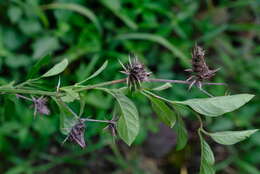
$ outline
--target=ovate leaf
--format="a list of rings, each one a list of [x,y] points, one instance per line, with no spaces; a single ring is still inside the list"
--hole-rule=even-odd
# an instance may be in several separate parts
[[[117,123],[117,130],[119,135],[123,140],[126,143],[130,146],[135,139],[138,134],[139,130],[139,118],[137,109],[132,101],[124,95],[121,91],[117,90],[111,90],[104,88],[98,88],[109,93],[114,97],[115,97],[119,105],[121,113],[120,117]]]
[[[152,104],[152,106],[153,110],[154,110],[161,121],[167,125],[172,128],[174,125],[176,121],[176,115],[174,111],[167,106],[165,102],[153,96],[146,93],[142,93],[149,98]]]
[[[48,71],[43,75],[41,76],[43,77],[47,77],[54,76],[64,71],[68,65],[68,61],[69,60],[65,59],[64,60],[57,64]]]
[[[78,123],[78,117],[77,117],[73,114],[72,113],[68,107],[65,107],[65,104],[61,101],[60,100],[55,98],[56,97],[51,98],[56,102],[59,107],[60,111],[60,130],[62,134],[67,135],[69,134],[73,126]]]
[[[193,99],[187,100],[183,102],[178,102],[178,103],[187,105],[191,107],[192,109],[201,114],[207,116],[216,117],[235,110],[247,103],[250,100],[254,97],[254,95],[248,94],[236,94],[238,95],[223,96],[219,97],[215,97],[203,99]]]
[[[257,129],[253,129],[255,130],[236,131],[227,131],[212,133],[209,134],[213,140],[220,144],[227,145],[232,145],[239,142],[244,140],[249,137],[253,134],[259,130]]]
[[[204,139],[200,133],[199,133],[201,144],[201,159],[200,170],[200,174],[215,174],[214,163],[215,162],[214,155],[210,147],[206,141]]]
[[[181,150],[186,146],[188,139],[188,133],[184,123],[180,115],[177,115],[177,119],[176,128],[175,128],[177,132],[177,139],[176,150],[179,151],[177,150]]]

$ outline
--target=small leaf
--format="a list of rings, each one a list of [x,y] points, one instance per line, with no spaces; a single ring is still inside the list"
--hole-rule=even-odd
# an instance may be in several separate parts
[[[177,119],[176,128],[175,128],[177,131],[177,141],[176,148],[177,152],[178,150],[182,150],[186,145],[188,141],[188,133],[186,129],[185,125],[180,115],[177,115]]]
[[[69,102],[73,102],[74,100],[78,100],[80,99],[79,95],[80,94],[74,91],[72,91],[74,90],[70,87],[66,88],[61,88],[64,92],[65,90],[65,96],[63,96],[61,97],[62,101],[69,103]]]
[[[67,135],[69,134],[71,130],[78,122],[78,117],[77,117],[66,107],[65,106],[63,102],[58,99],[57,99],[54,97],[51,98],[56,102],[59,107],[61,113],[60,116],[60,130],[62,134]]]
[[[249,137],[253,134],[259,130],[257,129],[253,129],[255,130],[236,131],[226,131],[213,133],[209,133],[209,134],[213,140],[220,144],[227,145],[232,145],[244,140]]]
[[[97,76],[107,67],[108,61],[105,61],[104,63],[99,69],[86,79],[76,84],[78,85],[83,83]]]
[[[119,105],[121,111],[121,115],[117,123],[117,130],[119,135],[123,140],[126,143],[130,146],[135,139],[138,134],[139,130],[139,120],[137,108],[135,107],[134,103],[121,92],[118,90],[111,90],[104,88],[97,88],[104,91],[110,94],[114,97],[115,97]]]
[[[42,66],[46,65],[50,62],[51,58],[51,57],[49,54],[43,57],[39,60],[38,60],[36,64],[31,68],[27,77],[29,79],[33,78],[39,71]]]
[[[176,121],[176,114],[161,100],[151,95],[149,95],[145,93],[142,93],[149,98],[152,104],[152,106],[153,110],[154,110],[161,121],[167,125],[172,128],[174,125]]]
[[[47,77],[54,76],[64,71],[68,65],[68,61],[69,60],[65,59],[64,60],[57,64],[53,67],[47,72],[43,75],[41,76],[43,77]]]
[[[203,99],[192,99],[181,102],[178,102],[178,103],[187,105],[197,112],[203,115],[213,117],[219,116],[229,112],[233,111],[237,109],[245,104],[254,97],[254,95],[248,94],[236,94],[238,95],[223,96],[219,97],[215,97]]]
[[[161,91],[172,87],[171,83],[165,83],[165,84],[158,87],[152,89],[152,90],[157,91]]]
[[[213,166],[215,162],[214,155],[209,145],[208,144],[203,138],[200,132],[199,133],[201,144],[201,159],[200,170],[200,174],[215,174],[215,171],[214,166]]]

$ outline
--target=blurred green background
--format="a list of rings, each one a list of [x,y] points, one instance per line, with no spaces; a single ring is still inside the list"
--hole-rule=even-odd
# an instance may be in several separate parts
[[[207,127],[210,131],[251,129],[260,127],[259,107],[260,77],[260,0],[254,0],[103,0],[0,0],[0,84],[4,85],[14,81],[18,83],[24,81],[31,67],[44,55],[51,54],[52,59],[40,70],[43,72],[63,58],[68,58],[70,62],[69,68],[61,75],[62,85],[72,84],[82,80],[101,66],[105,60],[109,60],[109,64],[106,70],[98,77],[88,82],[92,84],[99,82],[122,78],[124,76],[117,71],[121,70],[118,60],[126,62],[129,53],[136,53],[156,78],[185,80],[189,75],[183,71],[190,66],[191,50],[196,41],[206,49],[208,65],[213,69],[221,67],[213,81],[227,83],[229,87],[215,86],[206,87],[208,91],[217,96],[226,94],[251,93],[257,95],[252,101],[237,111],[217,118],[206,120]],[[87,127],[86,136],[87,149],[83,149],[68,143],[60,145],[64,138],[59,131],[59,113],[55,104],[50,102],[52,114],[48,116],[33,118],[33,112],[30,108],[30,103],[17,99],[12,95],[1,95],[0,102],[0,173],[14,174],[51,173],[89,173],[101,174],[105,173],[128,174],[166,174],[170,173],[193,174],[198,173],[200,153],[200,146],[196,131],[199,123],[188,113],[184,113],[186,125],[189,131],[189,142],[186,148],[178,153],[175,149],[176,134],[170,129],[161,124],[150,108],[149,103],[145,98],[138,96],[132,96],[139,109],[141,124],[140,134],[131,148],[119,141],[114,145],[111,137],[102,131],[105,125],[91,122]],[[216,167],[219,174],[260,174],[260,131],[249,139],[234,146],[221,146],[208,140],[215,154],[217,161]],[[91,91],[85,97],[87,105],[84,116],[92,116],[97,119],[105,119],[111,117],[113,102],[111,97],[99,92]],[[187,92],[187,86],[175,85],[161,94],[170,99],[181,100],[198,97],[207,97],[196,89]],[[48,87],[54,89],[58,79],[48,80]]]

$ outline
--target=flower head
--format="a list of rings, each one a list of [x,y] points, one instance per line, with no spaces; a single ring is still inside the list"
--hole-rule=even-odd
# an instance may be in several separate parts
[[[203,48],[197,45],[194,46],[192,53],[192,69],[187,69],[186,71],[193,73],[187,80],[187,81],[191,81],[191,83],[189,87],[189,89],[194,85],[201,87],[202,83],[201,82],[205,80],[208,80],[214,76],[215,74],[220,68],[214,70],[210,70],[205,61],[205,52]]]
[[[84,123],[84,121],[83,123],[80,119],[79,123],[76,124],[72,127],[70,132],[68,136],[69,141],[73,142],[77,144],[81,147],[84,148],[86,145],[84,137],[85,131],[85,127],[86,127]]]
[[[32,97],[33,98],[29,98],[25,96],[18,94],[15,95],[17,96],[15,97],[20,98],[33,102],[33,105],[30,107],[34,107],[34,116],[36,116],[37,112],[42,115],[49,115],[50,113],[50,111],[47,105],[48,100],[47,98],[42,96],[38,98]]]
[[[48,99],[45,97],[42,96],[38,98],[32,97],[32,98],[34,109],[34,116],[36,116],[37,112],[42,115],[49,115],[50,113],[50,111],[48,107],[47,108],[47,103]]]
[[[120,62],[124,70],[125,71],[119,71],[122,73],[127,75],[127,86],[132,90],[138,89],[141,87],[141,83],[148,80],[149,75],[150,77],[151,72],[147,72],[145,68],[144,64],[140,63],[140,62],[136,56],[133,58],[132,59],[129,55],[129,61],[127,65],[126,66],[124,65]]]

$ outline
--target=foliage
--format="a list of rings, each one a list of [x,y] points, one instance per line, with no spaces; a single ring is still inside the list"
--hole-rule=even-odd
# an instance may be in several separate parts
[[[152,113],[148,104],[150,100],[153,109],[160,120],[173,128],[177,134],[177,149],[188,150],[189,144],[185,146],[192,131],[190,127],[183,124],[198,121],[192,120],[194,113],[188,110],[184,111],[180,108],[188,106],[200,114],[205,115],[205,124],[209,132],[199,127],[199,132],[201,143],[201,173],[206,168],[211,171],[214,162],[211,157],[210,146],[212,142],[205,137],[210,137],[218,143],[227,145],[237,143],[255,132],[254,128],[259,127],[258,110],[259,98],[255,97],[250,103],[233,113],[227,113],[239,108],[252,98],[251,94],[228,95],[205,99],[200,99],[204,94],[193,88],[190,93],[186,91],[186,86],[173,84],[172,89],[169,85],[157,86],[153,84],[144,84],[144,91],[130,94],[123,88],[117,84],[104,89],[106,83],[96,87],[90,84],[100,84],[100,82],[123,77],[118,72],[120,66],[118,59],[125,64],[129,52],[135,52],[140,58],[153,72],[155,77],[170,79],[185,79],[186,74],[180,71],[189,67],[190,51],[195,42],[202,43],[207,48],[206,57],[210,67],[218,68],[223,67],[216,76],[215,81],[228,83],[229,93],[251,93],[258,94],[260,89],[259,78],[259,25],[256,21],[259,17],[259,6],[257,1],[209,1],[205,2],[195,1],[135,1],[121,0],[106,1],[60,0],[56,1],[24,0],[13,0],[8,2],[0,1],[0,60],[1,72],[0,85],[1,96],[0,139],[0,155],[1,163],[0,172],[5,171],[9,173],[32,173],[45,172],[62,164],[71,164],[81,166],[92,160],[81,157],[88,152],[93,158],[98,149],[108,144],[101,130],[109,123],[93,123],[87,122],[86,135],[87,146],[86,150],[75,150],[70,144],[60,145],[64,137],[58,133],[59,123],[63,116],[67,119],[69,114],[75,121],[65,126],[63,133],[68,134],[70,129],[77,121],[71,112],[60,114],[55,102],[50,100],[51,116],[32,118],[33,111],[27,107],[33,103],[21,98],[17,99],[14,94],[20,93],[28,97],[35,96],[50,96],[55,98],[62,112],[68,109],[62,108],[57,101],[56,94],[62,94],[61,99],[80,118],[91,117],[106,121],[114,120],[111,109],[115,106],[115,117],[121,116],[116,128],[120,137],[128,144],[138,145],[145,141],[148,132],[153,131],[158,118],[149,117]],[[259,131],[251,139],[228,149],[230,157],[222,161],[217,161],[216,170],[224,170],[228,164],[232,163],[237,172],[257,173],[259,162]],[[129,164],[132,173],[143,173],[138,165],[130,163],[117,156],[116,160],[111,157],[105,158],[119,166],[117,170],[125,170],[125,163]],[[227,88],[222,86],[207,87],[210,93],[220,96],[224,94]],[[65,149],[67,156],[60,157],[61,149]],[[216,157],[218,157],[215,146],[220,147],[214,144],[212,148]],[[212,118],[226,113],[225,117]],[[184,164],[178,167],[185,168],[190,165]],[[113,105],[113,96],[118,104]],[[241,129],[252,129],[248,131],[239,131]],[[56,63],[53,69],[47,68]],[[60,149],[52,153],[51,149]],[[102,90],[112,95],[105,95]],[[114,149],[113,154],[119,154]],[[95,88],[101,90],[90,90]],[[232,129],[237,131],[227,131]],[[75,161],[77,157],[81,158]]]

